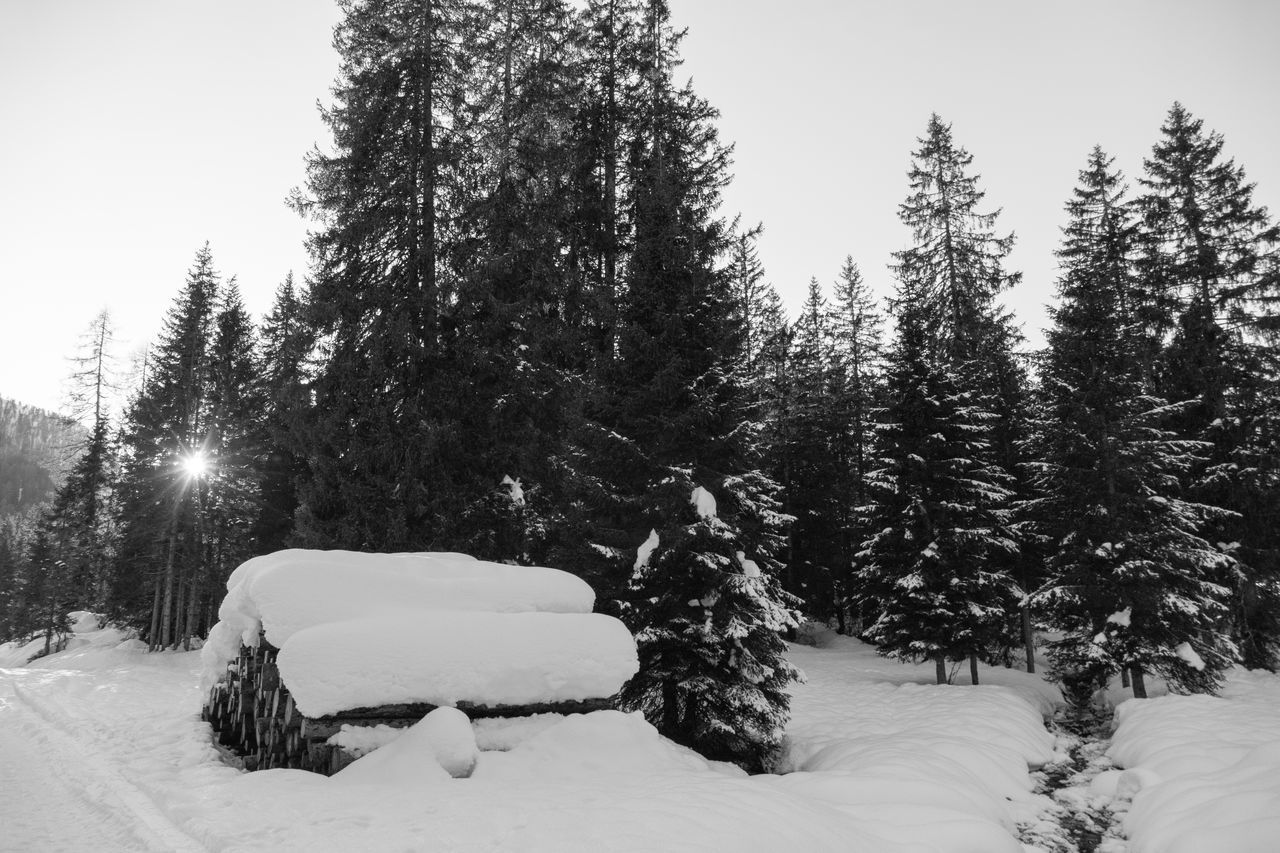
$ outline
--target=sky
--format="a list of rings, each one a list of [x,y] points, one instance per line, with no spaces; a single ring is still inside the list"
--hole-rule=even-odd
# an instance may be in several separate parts
[[[759,248],[768,276],[794,312],[812,275],[829,284],[849,254],[880,294],[893,292],[887,263],[911,238],[897,218],[912,152],[933,111],[952,124],[955,140],[970,152],[1000,229],[1018,235],[1009,267],[1024,272],[1023,284],[1005,296],[1036,347],[1054,291],[1054,257],[1066,202],[1092,145],[1101,144],[1130,178],[1137,176],[1175,99],[1226,137],[1226,150],[1258,185],[1254,199],[1280,216],[1280,50],[1280,4],[1266,0],[1077,0],[1055,3],[1020,0],[670,0],[676,25],[688,28],[680,74],[721,111],[721,137],[735,145],[735,180],[725,192],[725,214],[766,226]],[[291,188],[303,184],[305,152],[328,141],[316,108],[327,96],[338,65],[329,40],[339,12],[329,0],[47,0],[0,0],[0,396],[57,409],[79,336],[104,306],[113,314],[120,365],[155,336],[198,248],[208,241],[220,272],[236,276],[249,309],[261,315],[285,273],[306,274],[305,225],[284,203]]]

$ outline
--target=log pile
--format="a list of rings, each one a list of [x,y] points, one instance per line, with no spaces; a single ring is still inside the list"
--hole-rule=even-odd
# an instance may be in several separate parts
[[[245,770],[281,768],[300,769],[331,775],[355,760],[355,756],[327,741],[345,725],[364,726],[386,725],[399,728],[411,727],[437,706],[423,703],[354,708],[337,714],[311,718],[299,713],[276,665],[278,650],[261,637],[257,647],[242,646],[240,654],[228,667],[226,675],[211,688],[201,715],[212,727],[215,742],[242,757]],[[613,698],[519,706],[485,706],[460,701],[456,707],[471,718],[520,717],[543,713],[584,713],[616,707]]]

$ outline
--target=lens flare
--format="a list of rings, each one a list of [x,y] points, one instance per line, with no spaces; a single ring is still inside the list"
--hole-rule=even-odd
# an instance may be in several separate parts
[[[195,451],[181,458],[180,465],[184,472],[191,478],[198,478],[203,476],[209,471],[210,465],[209,460],[203,452],[199,451]]]

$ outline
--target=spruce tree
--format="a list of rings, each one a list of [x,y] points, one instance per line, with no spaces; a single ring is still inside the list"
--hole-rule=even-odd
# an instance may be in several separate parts
[[[1002,642],[1007,616],[1023,593],[1002,569],[1001,558],[1018,549],[1009,532],[1007,474],[987,461],[990,414],[973,403],[975,392],[959,389],[953,374],[931,345],[929,302],[908,283],[903,286],[896,304],[898,335],[888,359],[885,408],[879,429],[877,453],[885,465],[869,474],[872,498],[867,528],[875,531],[858,553],[858,601],[875,619],[864,634],[883,654],[908,660],[934,660],[938,684],[947,681],[946,661],[983,658]]]
[[[625,615],[637,636],[642,670],[623,691],[627,704],[641,709],[664,734],[712,755],[758,768],[777,743],[787,715],[786,685],[794,676],[777,633],[791,618],[773,575],[773,558],[785,517],[776,510],[776,486],[761,469],[749,432],[742,430],[746,399],[733,374],[742,344],[730,274],[718,262],[729,250],[731,231],[717,213],[719,189],[725,179],[729,152],[717,141],[714,110],[688,87],[672,86],[678,37],[670,31],[666,2],[651,0],[647,7],[650,70],[643,142],[632,147],[627,166],[632,195],[633,246],[619,309],[617,354],[602,373],[602,392],[592,409],[601,427],[635,449],[628,466],[607,473],[608,488],[617,494],[618,525],[637,547],[653,530],[662,546],[639,566]]]
[[[307,439],[308,477],[301,485],[297,537],[304,545],[417,551],[430,544],[444,514],[455,499],[451,462],[467,457],[467,440],[448,404],[461,396],[448,365],[447,348],[459,329],[448,315],[459,285],[456,269],[447,262],[467,234],[458,206],[467,199],[467,85],[477,19],[462,0],[432,0],[414,5],[382,0],[345,0],[334,40],[341,63],[332,106],[321,113],[332,134],[332,155],[314,151],[308,162],[307,192],[296,195],[296,207],[318,221],[309,241],[314,265],[309,317],[322,342],[323,360],[314,382],[315,414]]]
[[[198,533],[202,509],[201,492],[207,485],[192,465],[194,460],[209,460],[210,349],[221,282],[207,244],[198,252],[184,284],[166,318],[164,329],[151,357],[146,382],[125,413],[122,434],[122,467],[120,485],[121,539],[115,562],[112,596],[113,616],[137,624],[154,648],[165,648],[186,640],[199,630],[189,622],[185,599],[189,574],[203,560]]]
[[[253,535],[260,550],[270,552],[284,548],[293,531],[294,515],[298,506],[297,486],[305,474],[305,426],[310,416],[310,397],[307,361],[315,342],[304,316],[305,293],[299,295],[291,272],[277,289],[271,310],[263,319],[260,332],[263,394],[265,399],[263,456],[261,464],[261,506]]]
[[[835,298],[830,310],[830,322],[833,347],[833,386],[831,394],[833,432],[831,450],[835,471],[833,487],[836,498],[831,519],[838,538],[835,576],[836,612],[839,630],[845,634],[851,627],[847,622],[853,589],[851,574],[858,545],[865,540],[867,532],[859,525],[860,510],[869,503],[868,476],[877,467],[874,449],[875,412],[880,402],[880,388],[883,366],[883,319],[870,290],[852,256],[847,256],[835,285]]]
[[[1252,666],[1275,666],[1280,640],[1269,612],[1280,599],[1280,544],[1268,527],[1253,520],[1280,512],[1280,458],[1274,453],[1275,379],[1280,373],[1280,355],[1265,335],[1274,322],[1280,285],[1274,274],[1280,251],[1280,230],[1254,201],[1243,170],[1222,154],[1224,140],[1175,102],[1162,128],[1162,137],[1146,161],[1139,207],[1142,221],[1143,271],[1147,300],[1165,309],[1165,325],[1172,334],[1153,369],[1157,391],[1170,401],[1190,403],[1168,423],[1182,438],[1209,442],[1204,460],[1187,471],[1188,497],[1234,511],[1216,516],[1206,534],[1212,542],[1230,545],[1236,559],[1227,581],[1233,589],[1235,630],[1241,638],[1246,662]]]
[[[1145,695],[1143,672],[1157,672],[1176,687],[1210,689],[1230,660],[1230,647],[1216,625],[1224,611],[1224,591],[1212,578],[1229,560],[1199,535],[1209,510],[1183,498],[1178,478],[1196,462],[1194,445],[1177,439],[1164,425],[1180,408],[1151,395],[1144,385],[1144,319],[1141,288],[1134,266],[1135,224],[1122,179],[1100,148],[1095,148],[1067,207],[1069,218],[1059,255],[1062,271],[1044,368],[1045,409],[1039,426],[1037,480],[1040,495],[1030,506],[1038,530],[1050,540],[1049,579],[1033,599],[1065,636],[1051,647],[1057,670],[1084,683],[1126,670],[1132,673],[1135,697]]]
[[[822,288],[815,278],[810,281],[807,296],[792,329],[790,358],[792,389],[785,434],[788,444],[782,449],[788,462],[784,477],[784,509],[797,519],[790,529],[787,574],[789,591],[805,600],[807,610],[824,619],[835,614],[833,576],[840,570],[839,527],[832,523],[837,513],[839,476],[837,461],[832,452],[835,434],[840,427],[833,404],[836,379],[830,318]]]

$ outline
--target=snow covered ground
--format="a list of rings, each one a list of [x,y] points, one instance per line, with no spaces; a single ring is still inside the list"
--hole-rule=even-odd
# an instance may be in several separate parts
[[[199,654],[151,654],[111,630],[78,633],[67,651],[0,672],[0,850],[314,851],[383,850],[653,851],[764,850],[985,853],[1030,851],[1014,840],[1015,825],[1034,816],[1046,798],[1031,793],[1030,768],[1053,758],[1053,742],[1039,721],[1058,698],[1051,686],[1017,671],[983,668],[984,686],[932,686],[932,666],[916,668],[885,661],[857,641],[836,637],[828,648],[793,647],[792,658],[809,678],[796,692],[783,775],[749,777],[661,739],[641,718],[610,712],[534,722],[512,731],[475,728],[481,746],[505,745],[510,751],[474,753],[467,735],[446,715],[414,737],[398,737],[331,779],[289,769],[243,774],[218,755],[199,716]],[[1196,705],[1201,696],[1149,700],[1143,712],[1123,710],[1114,759],[1161,775],[1133,799],[1134,853],[1172,848],[1140,836],[1168,817],[1138,818],[1162,787],[1233,773],[1262,784],[1280,746],[1247,756],[1242,744],[1280,739],[1274,727],[1280,688],[1273,677],[1249,676],[1200,719],[1202,751],[1193,761],[1163,761],[1151,746],[1124,754],[1131,732],[1154,732],[1169,743],[1184,737],[1169,721],[1189,718],[1181,709],[1164,718],[1160,703]],[[1268,808],[1258,816],[1276,815],[1274,788],[1233,799],[1239,809]],[[1212,833],[1221,809],[1199,813],[1183,803],[1177,814]],[[1230,714],[1239,715],[1224,741],[1212,740]],[[352,771],[380,754],[378,773]],[[1196,830],[1183,821],[1179,838]]]
[[[1094,780],[1093,793],[1112,797],[1111,809],[1122,815],[1130,853],[1266,853],[1280,849],[1280,677],[1236,668],[1219,696],[1175,695],[1126,702],[1117,708],[1117,727],[1107,756],[1120,770],[1111,770]]]

